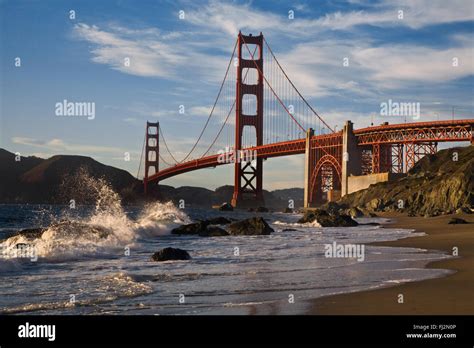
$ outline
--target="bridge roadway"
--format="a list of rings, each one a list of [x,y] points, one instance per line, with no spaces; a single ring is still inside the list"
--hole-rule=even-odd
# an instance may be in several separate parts
[[[463,120],[424,122],[397,124],[390,124],[370,127],[354,130],[354,134],[358,137],[358,145],[420,143],[431,142],[465,141],[469,141],[474,145],[474,119]],[[233,163],[219,160],[220,154],[215,154],[175,165],[159,171],[149,177],[148,182],[158,182],[171,177],[191,171]],[[300,154],[304,154],[306,146],[306,138],[269,144],[242,149],[248,151],[255,151],[259,158],[269,158]],[[333,141],[342,137],[342,131],[323,135],[316,135],[311,139],[319,145],[324,146],[333,143],[340,143],[340,141]]]

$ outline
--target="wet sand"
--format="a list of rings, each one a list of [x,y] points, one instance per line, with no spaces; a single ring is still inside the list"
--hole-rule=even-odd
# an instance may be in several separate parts
[[[392,314],[429,314],[433,315],[438,314],[474,314],[474,214],[449,215],[429,218],[417,217],[410,217],[401,214],[383,213],[379,217],[391,218],[391,222],[383,226],[388,228],[393,227],[409,229],[426,233],[426,236],[405,238],[397,241],[372,243],[375,245],[418,248],[440,250],[451,255],[453,247],[458,247],[459,257],[448,260],[436,261],[428,264],[426,268],[455,270],[455,273],[442,278],[432,279],[402,284],[401,285],[354,293],[324,297],[313,300],[308,314],[340,315],[345,314],[373,315]],[[471,223],[453,225],[447,224],[451,217],[462,218]],[[399,294],[403,294],[405,303],[399,304],[397,300]]]

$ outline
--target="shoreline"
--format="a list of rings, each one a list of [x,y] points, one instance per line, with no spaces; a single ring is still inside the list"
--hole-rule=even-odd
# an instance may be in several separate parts
[[[394,241],[378,242],[370,243],[369,245],[400,247],[409,247],[440,251],[452,255],[453,246],[459,249],[459,257],[429,262],[424,268],[453,270],[454,272],[444,277],[417,281],[391,286],[351,293],[332,295],[311,300],[307,314],[318,315],[426,315],[474,314],[474,303],[472,299],[474,292],[474,214],[453,214],[427,218],[421,217],[411,217],[398,213],[379,213],[379,217],[391,219],[389,223],[383,223],[382,228],[395,228],[412,229],[416,232],[424,232],[425,236],[409,237]],[[459,217],[471,223],[451,225],[447,222],[453,217]],[[399,304],[397,300],[399,294],[403,294],[405,303]]]

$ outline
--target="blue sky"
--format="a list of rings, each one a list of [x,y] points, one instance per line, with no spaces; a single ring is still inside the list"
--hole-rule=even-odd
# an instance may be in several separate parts
[[[0,147],[26,155],[35,155],[46,158],[56,154],[78,154],[90,156],[104,163],[125,169],[136,175],[146,120],[159,120],[165,130],[169,147],[179,155],[186,153],[206,120],[207,113],[215,98],[238,32],[255,33],[262,31],[293,82],[330,125],[341,127],[346,118],[353,120],[357,128],[387,121],[392,123],[403,122],[400,118],[387,119],[379,115],[380,103],[391,100],[421,103],[421,121],[433,119],[451,119],[453,106],[455,118],[472,118],[474,114],[474,35],[474,4],[471,0],[437,1],[422,0],[414,1],[296,1],[165,1],[85,1],[4,1],[0,2],[1,123]],[[266,161],[264,167],[264,187],[268,189],[303,186],[303,159],[301,155]],[[172,178],[162,183],[173,185],[198,185],[212,188],[233,182],[232,167],[226,166],[211,170],[203,170]],[[96,116],[92,121],[82,117],[63,118],[55,116],[55,104],[63,100],[96,102]],[[178,114],[179,105],[186,105],[186,115]],[[124,67],[123,57],[130,57],[131,65]],[[21,67],[15,67],[15,57],[21,57]],[[124,152],[130,152],[131,161],[124,161]],[[75,19],[69,19],[69,10],[75,10]],[[345,57],[349,58],[349,67],[341,65]],[[290,10],[294,11],[294,19],[287,18]],[[186,14],[184,19],[178,18],[181,10]],[[453,58],[460,63],[453,67]]]

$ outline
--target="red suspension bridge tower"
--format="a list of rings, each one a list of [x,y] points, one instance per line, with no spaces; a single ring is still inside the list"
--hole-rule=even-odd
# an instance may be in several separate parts
[[[244,127],[249,126],[255,128],[256,140],[256,146],[263,146],[263,104],[264,100],[263,90],[264,86],[263,81],[263,36],[261,32],[259,36],[247,36],[239,32],[237,45],[238,53],[237,59],[236,102],[235,147],[234,191],[232,201],[232,206],[260,205],[264,206],[263,193],[263,158],[254,158],[250,161],[244,161],[239,154],[242,149],[242,142]],[[244,114],[243,103],[245,99],[245,95],[254,95],[256,98],[256,109],[254,114]],[[257,84],[246,84],[243,79],[243,73],[244,69],[252,69],[256,70]],[[258,52],[252,53],[248,52],[250,55],[249,59],[243,59],[243,50],[248,49],[248,44],[255,45]]]

